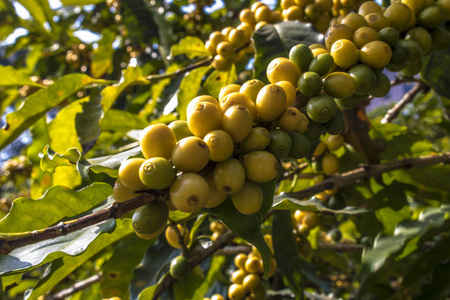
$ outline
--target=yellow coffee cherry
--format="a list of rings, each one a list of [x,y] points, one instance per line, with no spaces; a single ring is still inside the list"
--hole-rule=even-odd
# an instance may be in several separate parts
[[[382,29],[390,26],[390,23],[388,19],[384,16],[382,12],[373,12],[375,13],[371,13],[365,16],[365,18],[369,25],[369,27],[371,27],[378,31],[380,31]]]
[[[278,174],[280,166],[277,160],[274,155],[266,151],[255,151],[247,153],[243,156],[242,161],[245,171],[246,177],[250,180],[256,182],[267,182],[273,180]]]
[[[360,49],[361,48],[366,44],[372,41],[380,40],[379,39],[379,33],[374,29],[370,27],[366,26],[365,27],[361,27],[356,30],[353,35],[353,41],[356,46]]]
[[[179,242],[179,237],[172,226],[168,226],[166,230],[165,231],[165,235],[166,239],[170,246],[174,248],[180,249],[181,247],[180,243]],[[176,224],[178,230],[182,236],[184,245],[188,245],[190,241],[189,230],[178,223],[177,226]]]
[[[322,168],[325,174],[330,175],[335,173],[338,172],[339,168],[339,161],[337,157],[333,154],[331,153],[327,153],[322,159]]]
[[[178,142],[174,148],[172,154],[172,163],[175,167],[177,169],[183,172],[197,172],[204,168],[208,162],[210,155],[210,151],[208,146],[201,138],[197,137],[186,137]]]
[[[223,116],[222,121],[222,127],[233,139],[234,143],[238,143],[243,141],[249,134],[252,128],[253,121],[252,120],[252,116],[249,110],[244,106],[239,104],[231,107],[226,110]]]
[[[247,153],[253,151],[259,150],[263,150],[269,145],[270,141],[270,134],[268,130],[266,128],[262,127],[253,127],[250,132],[250,133],[245,140],[241,143],[241,147],[240,149],[243,153]]]
[[[242,285],[244,278],[249,274],[242,268],[239,269],[233,272],[230,279],[232,280],[230,281],[236,284],[240,284]],[[245,260],[244,263],[245,265]]]
[[[281,0],[280,5],[283,10],[295,5],[296,5],[295,1],[293,0]]]
[[[415,16],[419,15],[419,14],[427,5],[427,1],[425,0],[402,0],[401,2],[409,7]]]
[[[256,257],[250,257],[246,260],[245,265],[245,271],[248,273],[253,274],[260,273],[264,270],[263,269],[262,263],[260,259]]]
[[[267,68],[267,77],[270,83],[274,84],[280,81],[286,81],[290,82],[294,86],[296,86],[299,78],[301,74],[300,70],[297,65],[293,62],[289,60],[272,60],[269,64]]]
[[[319,224],[320,220],[318,214],[314,212],[307,212],[305,216],[302,221],[302,224],[307,225],[309,229],[313,229],[314,228]]]
[[[190,213],[200,210],[207,203],[209,196],[209,187],[205,179],[201,176],[195,173],[183,173],[179,178],[175,180],[170,189],[170,198],[174,206],[179,210],[183,212]]]
[[[222,295],[218,294],[214,294],[211,298],[211,300],[225,300],[225,299]]]
[[[139,196],[139,194],[135,193],[135,190],[133,189],[128,188],[121,183],[120,180],[116,179],[113,189],[113,197],[115,202],[123,202]]]
[[[340,39],[333,43],[330,53],[333,58],[336,65],[342,68],[347,69],[351,68],[353,66],[358,63],[359,59],[359,51],[355,44],[351,40],[345,39]]]
[[[139,169],[142,164],[145,160],[141,158],[132,158],[122,162],[119,168],[118,173],[118,180],[126,187],[133,190],[141,190],[147,188],[144,183],[140,180],[139,175]]]
[[[285,109],[285,110],[277,120],[277,125],[282,129],[286,131],[297,131],[300,127],[305,117],[297,108],[293,107],[289,107]]]
[[[255,274],[248,274],[243,280],[242,284],[244,288],[248,291],[251,291],[255,289],[260,284],[261,280],[259,276]]]
[[[256,101],[257,96],[259,92],[265,85],[263,82],[257,79],[252,79],[245,82],[240,89],[239,92],[246,95],[254,102]]]
[[[302,223],[303,218],[306,216],[306,212],[301,210],[296,210],[294,214],[294,219],[298,225],[299,224]]]
[[[235,265],[240,269],[244,270],[245,268],[245,263],[247,259],[248,258],[246,254],[242,253],[236,255],[234,261]]]
[[[352,31],[354,33],[357,29],[361,27],[368,26],[368,24],[364,17],[362,15],[353,12],[347,15],[342,19],[341,24],[347,25]]]
[[[235,58],[236,52],[233,45],[229,42],[228,41],[224,41],[219,43],[216,49],[217,54],[228,60]]]
[[[225,228],[223,224],[219,221],[212,221],[209,226],[210,231],[213,232],[217,232],[221,234],[222,233],[225,231]]]
[[[253,25],[246,23],[242,23],[237,26],[237,29],[242,30],[245,32],[247,37],[251,37],[252,34],[254,30],[254,25]]]
[[[249,42],[249,38],[250,38],[244,30],[238,29],[232,29],[229,34],[228,38],[229,42],[235,46],[236,48],[240,48],[244,46],[245,44]]]
[[[270,24],[264,21],[261,22],[258,22],[255,27],[255,31],[264,26]]]
[[[283,21],[283,16],[281,12],[279,11],[272,11],[271,22],[273,24],[278,23]]]
[[[218,71],[222,71],[220,72],[227,71],[228,71],[233,63],[233,60],[224,58],[224,57],[220,55],[216,55],[213,60],[212,64],[211,65]]]
[[[388,19],[392,27],[398,31],[400,31],[404,29],[408,24],[411,18],[412,12],[410,8],[405,4],[399,1],[391,3],[391,4],[384,12],[384,16]]]
[[[258,94],[256,102],[256,110],[257,114],[262,120],[267,121],[271,121],[275,120],[279,117],[286,107],[287,99],[286,94],[283,88],[275,84],[269,84],[262,88]]]
[[[232,201],[236,209],[243,214],[248,215],[254,214],[259,211],[262,205],[263,201],[263,194],[261,189],[258,184],[250,181],[246,181],[244,185],[240,191],[236,193],[231,196]]]
[[[219,31],[215,31],[211,33],[209,37],[209,40],[212,46],[214,46],[215,49],[219,43],[227,40],[226,36],[220,32]]]
[[[205,43],[205,47],[209,54],[214,55],[218,54],[217,53],[216,50],[216,46],[212,44],[213,43],[209,40],[208,39]]]
[[[187,121],[183,120],[176,120],[167,125],[174,133],[176,137],[177,142],[178,141],[185,137],[191,136],[193,135],[189,130],[188,126]]]
[[[275,273],[277,268],[277,264],[276,260],[272,257],[270,264],[270,266],[268,274],[268,278],[272,277]]]
[[[327,147],[330,151],[334,151],[338,149],[344,145],[344,137],[341,135],[329,135],[325,140],[326,145]]]
[[[202,102],[208,102],[213,104],[219,108],[220,108],[220,104],[219,103],[214,97],[207,95],[201,95],[203,96],[198,96],[191,100],[188,105],[186,111],[188,116],[189,115],[193,112],[194,107],[198,104]]]
[[[175,135],[171,129],[167,125],[163,124],[155,124],[147,127],[143,130],[140,136],[139,141],[142,153],[146,159],[154,157],[162,157],[168,159],[170,159],[172,151],[177,141]]]
[[[373,41],[366,44],[361,48],[360,53],[360,59],[361,63],[365,64],[374,69],[379,68],[386,66],[389,62],[392,56],[392,51],[390,47],[385,43],[381,41]]]
[[[256,120],[256,107],[255,103],[250,97],[245,94],[238,92],[233,92],[221,98],[220,102],[220,106],[223,113],[224,113],[231,107],[239,104],[244,106],[248,109],[251,114],[252,121]]]
[[[296,87],[293,85],[288,81],[280,81],[275,84],[277,85],[281,87],[282,87],[286,94],[286,107],[290,107],[294,103],[296,96]]]
[[[221,88],[220,91],[218,98],[220,103],[222,99],[229,94],[237,92],[239,92],[239,91],[241,87],[239,84],[230,84]],[[219,105],[220,107],[220,104]]]
[[[249,24],[256,25],[257,21],[256,23],[254,12],[253,12],[249,9],[245,8],[247,9],[244,9],[240,12],[239,17],[240,21]]]
[[[282,15],[283,13],[283,19],[287,21],[302,21],[304,17],[304,13],[303,9],[296,5],[283,10]]]
[[[340,25],[336,25],[330,26],[325,35],[325,43],[326,49],[330,50],[334,42],[335,42],[340,39],[344,39],[351,40],[353,35],[353,31],[347,25],[343,24],[338,24]]]
[[[265,6],[260,6],[255,12],[255,17],[256,23],[263,21],[265,21],[269,23],[272,23],[272,12],[269,7]]]
[[[227,194],[233,194],[239,192],[245,184],[245,176],[246,176],[244,168],[241,162],[236,159],[232,158],[224,162],[218,163],[214,169],[214,174],[213,172],[214,180],[214,184],[217,190],[222,193]]]
[[[359,8],[358,13],[364,17],[369,14],[375,12],[382,12],[382,9],[380,5],[373,1],[366,1],[368,2],[364,2]]]
[[[218,206],[224,202],[226,200],[227,196],[226,194],[220,192],[215,188],[213,172],[209,172],[205,177],[206,182],[207,181],[209,188],[209,197],[207,202],[204,206],[204,207],[209,208],[213,208]],[[214,223],[213,221],[210,225]],[[220,224],[220,223],[215,222],[215,223]],[[210,230],[213,231],[217,231],[215,230]],[[223,232],[223,227],[222,230]]]
[[[334,98],[343,99],[350,97],[355,91],[356,85],[355,79],[347,73],[343,72],[332,72],[325,77],[324,82],[324,89],[325,93]]]
[[[204,140],[210,149],[210,158],[212,161],[219,162],[224,161],[231,157],[233,153],[234,149],[234,145],[232,137],[224,130],[213,130],[208,133],[204,138]]]
[[[229,288],[228,292],[228,296],[230,300],[240,300],[244,299],[246,293],[245,289],[242,285],[238,284],[232,284]]]
[[[196,105],[188,116],[187,121],[189,130],[196,136],[202,138],[210,131],[216,130],[221,128],[222,118],[222,114],[221,110],[211,103],[201,102]]]

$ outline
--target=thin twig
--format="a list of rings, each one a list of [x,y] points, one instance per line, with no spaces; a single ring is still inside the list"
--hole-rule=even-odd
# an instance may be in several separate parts
[[[152,201],[163,201],[168,196],[164,193],[146,192],[130,200],[119,203],[115,202],[108,207],[92,214],[87,215],[77,219],[65,222],[61,222],[56,225],[43,229],[20,233],[8,234],[3,234],[0,238],[0,254],[7,254],[20,247],[31,244],[69,234],[70,233],[99,223],[108,219],[112,218],[116,219],[129,212]]]
[[[63,299],[69,296],[74,294],[79,291],[84,289],[89,286],[101,280],[102,275],[103,274],[99,273],[88,278],[83,280],[76,283],[72,286],[59,292],[54,294],[55,295],[50,296],[49,300],[58,300]]]
[[[158,75],[150,75],[145,78],[150,81],[152,83],[165,79],[169,79],[185,73],[193,70],[200,67],[210,65],[213,60],[213,57],[208,57],[208,58],[187,66],[187,67],[179,69],[174,72],[170,73],[166,73]]]
[[[422,81],[419,81],[411,90],[407,92],[399,102],[392,108],[388,111],[381,121],[382,124],[388,123],[390,122],[396,117],[406,104],[412,102],[415,97],[419,92],[428,90],[429,86]]]
[[[359,168],[339,175],[333,176],[313,186],[291,194],[298,199],[305,199],[325,190],[329,190],[349,185],[359,181],[371,178],[382,174],[388,172],[400,169],[407,169],[428,166],[441,163],[448,164],[450,163],[450,153],[442,153],[444,154],[431,155],[405,159],[381,164],[365,165]]]

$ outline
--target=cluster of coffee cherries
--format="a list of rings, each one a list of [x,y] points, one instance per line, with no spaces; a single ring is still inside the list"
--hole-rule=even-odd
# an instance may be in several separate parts
[[[234,262],[237,269],[231,274],[231,284],[228,289],[228,295],[229,299],[234,300],[249,299],[247,300],[258,299],[265,299],[266,289],[262,276],[263,276],[263,265],[260,253],[258,251],[255,247],[252,247],[252,251],[247,254],[241,253],[235,256]],[[275,260],[272,256],[268,277],[273,276],[276,270],[277,265]],[[270,249],[273,255],[272,235],[266,234],[264,238]]]
[[[277,11],[273,11],[265,4],[261,2],[255,2],[250,9],[243,9],[240,14],[239,17],[241,23],[235,28],[231,27],[227,27],[221,31],[216,31],[212,32],[208,40],[205,44],[207,51],[212,55],[214,55],[212,66],[219,71],[224,71],[228,70],[237,58],[237,50],[242,49],[245,45],[250,43],[250,38],[253,32],[254,31],[267,24],[279,23],[282,19],[281,13]],[[246,51],[253,52],[253,48],[250,44],[245,50]]]
[[[142,131],[139,141],[143,158],[139,157],[127,159],[121,163],[113,192],[114,201],[125,201],[136,196],[136,191],[149,189],[157,191],[168,191],[169,201],[154,201],[139,208],[134,212],[132,220],[133,227],[138,235],[144,238],[151,238],[160,234],[165,228],[168,218],[169,207],[187,213],[192,213],[204,208],[214,208],[230,197],[233,204],[240,213],[249,215],[258,212],[263,202],[263,194],[259,183],[273,181],[280,172],[279,160],[288,156],[295,159],[302,158],[309,152],[310,143],[302,134],[308,126],[308,118],[297,109],[291,106],[295,97],[295,88],[288,82],[279,82],[266,85],[260,81],[254,79],[246,82],[241,86],[236,84],[225,86],[219,94],[219,100],[207,95],[195,97],[187,106],[187,121],[176,121],[168,125],[162,124],[150,125]]]
[[[283,0],[279,3],[281,4],[283,20],[288,21],[298,21],[306,23],[312,23],[316,29],[323,33],[325,33],[329,26],[332,16],[332,10],[334,6],[334,2],[338,2],[340,1],[324,0]]]

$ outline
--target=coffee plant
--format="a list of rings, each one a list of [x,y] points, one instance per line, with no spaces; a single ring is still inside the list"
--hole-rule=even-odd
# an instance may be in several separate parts
[[[448,299],[450,295],[450,165],[450,0],[399,0],[395,1],[335,0],[231,1],[195,0],[0,0],[0,113],[0,161],[0,269],[1,299],[235,299]]]

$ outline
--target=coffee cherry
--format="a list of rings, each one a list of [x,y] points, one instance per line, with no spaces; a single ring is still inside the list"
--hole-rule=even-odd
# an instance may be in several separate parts
[[[238,284],[232,284],[229,288],[228,292],[228,296],[230,300],[240,300],[244,299],[246,293],[245,289],[242,285]]]
[[[165,228],[168,218],[168,213],[169,213],[167,205],[163,202],[159,201],[153,201],[149,203],[136,209],[133,214],[132,219],[132,226],[136,233],[143,235],[144,238],[150,238],[155,237],[161,233]]]
[[[252,274],[261,273],[263,270],[262,262],[261,262],[260,258],[254,257],[254,256],[248,258],[245,263],[245,271],[250,274]]]
[[[332,72],[325,77],[324,82],[324,90],[326,94],[334,98],[339,98],[341,99],[349,97],[355,92],[355,79],[347,73],[343,72]]]
[[[188,116],[187,120],[189,129],[195,136],[202,138],[209,132],[213,130],[220,129],[222,121],[222,113],[219,108],[213,104],[205,102],[201,102],[196,105]]]
[[[275,84],[277,85],[281,87],[282,87],[286,94],[286,107],[290,107],[294,102],[296,97],[296,89],[294,85],[287,81],[280,81]]]
[[[215,130],[210,132],[205,136],[203,140],[205,141],[208,146],[210,150],[210,158],[212,161],[219,162],[225,161],[230,158],[233,153],[234,149],[234,145],[232,137],[224,130]]]
[[[164,158],[158,157],[154,157],[144,161],[141,165],[139,169],[139,178],[148,188],[153,189],[163,189],[169,187],[176,178],[176,174],[175,170],[170,162]]]
[[[177,141],[181,140],[183,138],[194,135],[190,132],[187,121],[181,120],[178,120],[171,122],[168,126],[174,133]]]
[[[231,282],[242,285],[244,278],[249,274],[242,268],[240,268],[232,273],[231,278]],[[245,262],[244,260],[244,264],[245,266]]]
[[[179,210],[183,212],[190,213],[200,210],[207,202],[209,197],[209,188],[208,184],[205,179],[201,176],[195,173],[183,173],[180,177],[175,180],[170,189],[170,198],[174,206]]]
[[[249,134],[252,128],[252,117],[250,112],[245,106],[241,105],[236,105],[229,108],[224,114],[222,120],[222,127],[232,138],[234,143],[238,143],[244,140]]]
[[[299,44],[291,48],[290,52],[289,53],[289,59],[297,65],[302,73],[308,71],[309,66],[313,58],[314,58],[311,49],[307,46],[303,44]]]
[[[236,209],[243,214],[248,215],[254,214],[259,211],[262,205],[263,201],[263,194],[261,188],[255,183],[248,181],[246,181],[244,185],[240,191],[236,193],[231,196],[232,201]]]
[[[174,258],[171,262],[169,270],[171,276],[176,279],[180,279],[183,278],[188,274],[189,270],[189,261],[186,257],[182,256],[177,256],[179,257]]]
[[[304,157],[309,153],[311,145],[308,139],[303,135],[297,132],[289,132],[289,135],[291,139],[292,143],[291,149],[290,150],[288,154],[288,156],[295,159],[299,159]]]
[[[221,98],[220,102],[220,106],[223,113],[224,113],[231,107],[237,105],[242,105],[248,109],[251,114],[251,119],[252,121],[256,119],[256,110],[254,101],[248,96],[242,93],[238,92],[233,92]]]
[[[381,41],[373,41],[366,44],[361,48],[360,53],[360,61],[365,64],[372,68],[376,69],[377,68],[381,68],[387,65],[390,60],[392,55],[392,51],[390,47],[385,43]]]
[[[174,248],[180,249],[181,247],[180,243],[179,242],[179,237],[177,233],[175,231],[172,226],[168,226],[166,230],[165,231],[165,236],[168,243],[168,244]],[[183,238],[183,241],[184,245],[188,245],[190,241],[189,230],[186,228],[182,228],[184,227],[179,224],[177,224],[178,231],[180,232]]]
[[[337,106],[332,97],[324,94],[321,94],[310,99],[307,104],[307,113],[310,118],[315,122],[320,123],[325,123],[331,119],[335,115],[337,108]]]
[[[366,26],[358,28],[355,32],[354,32],[352,40],[355,45],[360,49],[366,44],[370,42],[375,41],[380,39],[379,33],[374,29],[370,27]]]
[[[191,100],[188,105],[186,111],[188,116],[189,115],[193,112],[194,107],[198,104],[202,102],[208,102],[213,104],[219,108],[220,108],[220,104],[219,103],[214,97],[206,95],[201,95],[203,96],[198,96]]]
[[[244,185],[245,181],[245,171],[243,166],[241,162],[236,159],[232,158],[224,162],[218,163],[214,169],[214,184],[217,190],[222,193],[227,194],[232,194],[236,193],[241,190]]]
[[[305,120],[306,118],[297,108],[293,107],[288,107],[277,120],[277,125],[282,129],[286,131],[297,131]]]
[[[331,153],[327,153],[322,159],[322,168],[325,174],[330,175],[335,173],[338,172],[339,168],[339,161],[337,157],[333,154]]]
[[[277,85],[273,84],[269,84],[262,88],[258,94],[256,102],[256,110],[257,114],[262,120],[267,121],[272,121],[277,119],[282,113],[286,107],[287,99],[286,94],[283,88]]]
[[[147,159],[154,157],[162,157],[168,159],[170,159],[172,151],[177,141],[175,135],[171,129],[167,125],[163,124],[154,124],[156,125],[151,125],[145,128],[141,134],[139,141],[143,155]]]
[[[355,80],[355,94],[362,95],[369,94],[376,84],[376,76],[372,69],[366,65],[362,64],[359,64],[352,67],[348,72]],[[350,96],[344,97],[346,98]]]
[[[172,154],[172,163],[175,168],[183,172],[197,172],[204,168],[208,162],[210,155],[210,151],[208,146],[201,138],[197,137],[186,137],[179,141],[174,148]]]
[[[359,59],[359,52],[355,44],[350,40],[344,39],[340,39],[333,43],[330,51],[330,55],[332,56],[336,65],[340,67],[345,69],[349,69],[357,63]]]
[[[317,73],[320,77],[324,76],[329,73],[332,68],[334,65],[334,60],[333,58],[330,54],[326,53],[322,53],[324,54],[320,54],[312,60],[309,67],[309,71]]]
[[[241,87],[240,85],[236,84],[230,84],[221,88],[220,91],[218,98],[220,103],[221,103],[223,98],[228,95],[232,93],[239,92]]]
[[[245,263],[248,257],[245,254],[241,253],[237,255],[236,254],[234,261],[235,265],[240,269],[244,270],[245,268]]]
[[[214,177],[213,172],[209,172],[205,177],[206,182],[208,183],[209,189],[209,197],[207,202],[204,206],[204,207],[209,208],[213,208],[218,206],[223,203],[226,199],[228,195],[218,191],[215,186],[214,181]]]
[[[261,280],[259,276],[255,274],[248,274],[243,280],[242,284],[244,288],[248,291],[251,291],[257,288],[258,285],[260,284]]]
[[[286,131],[280,129],[276,129],[271,131],[270,132],[271,140],[266,150],[273,154],[277,159],[281,159],[285,157],[289,152],[291,149],[292,143],[291,139],[289,135]]]
[[[247,153],[253,151],[266,149],[265,148],[269,145],[270,141],[270,134],[268,130],[266,128],[262,127],[253,127],[250,132],[250,133],[245,140],[241,143],[241,147],[240,149],[243,153]]]
[[[286,81],[290,82],[290,83],[295,86],[301,73],[300,70],[296,64],[290,60],[286,59],[287,60],[272,60],[269,64],[267,68],[267,77],[270,83],[274,84],[280,81]]]
[[[256,182],[267,182],[273,180],[278,174],[280,167],[278,162],[274,155],[269,152],[265,151],[254,151],[248,153],[243,156],[242,161],[245,171],[246,177],[250,180]]]
[[[257,79],[252,79],[245,82],[240,89],[239,92],[240,93],[247,95],[254,103],[260,90],[264,87],[264,83],[261,81]]]
[[[138,196],[140,194],[135,193],[135,190],[133,189],[128,188],[121,183],[120,180],[116,179],[113,189],[113,197],[115,202],[123,202],[131,199]]]
[[[142,164],[145,160],[141,158],[132,158],[122,162],[119,168],[118,173],[118,180],[126,187],[133,190],[141,190],[146,188],[146,185],[140,180],[139,175],[139,169]]]

